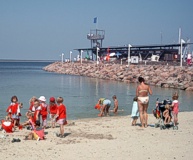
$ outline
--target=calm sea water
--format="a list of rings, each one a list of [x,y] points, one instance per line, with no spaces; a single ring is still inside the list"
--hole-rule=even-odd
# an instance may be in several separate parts
[[[6,114],[5,110],[9,106],[10,102],[10,98],[14,95],[18,97],[20,102],[23,102],[24,106],[22,110],[22,115],[28,110],[29,106],[29,99],[33,96],[38,97],[42,95],[46,97],[47,101],[52,96],[56,97],[60,96],[64,97],[64,102],[67,108],[68,119],[72,119],[89,118],[97,117],[98,111],[93,108],[99,98],[103,97],[108,98],[111,100],[113,95],[117,95],[119,102],[119,109],[123,109],[125,111],[119,113],[119,115],[127,115],[131,113],[132,102],[135,95],[136,84],[126,84],[122,82],[112,81],[85,77],[79,76],[65,75],[47,72],[43,71],[42,68],[51,63],[47,62],[0,62],[0,119],[4,118]],[[187,92],[179,90],[158,88],[159,87],[152,87],[153,94],[150,98],[150,103],[148,111],[150,114],[155,106],[155,102],[158,97],[162,100],[163,99],[170,98],[174,91],[178,91],[180,96],[179,98],[181,111],[193,111],[193,92]],[[22,121],[26,118],[23,116]]]

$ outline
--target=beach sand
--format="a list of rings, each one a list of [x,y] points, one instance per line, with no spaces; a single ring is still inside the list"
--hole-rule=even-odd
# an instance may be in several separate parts
[[[141,130],[139,126],[131,126],[131,120],[130,116],[125,116],[121,117],[117,116],[113,116],[107,117],[69,121],[65,128],[65,138],[60,138],[56,137],[55,132],[59,133],[59,128],[50,128],[45,130],[47,139],[42,141],[28,140],[23,140],[24,136],[31,131],[25,129],[17,131],[13,134],[9,134],[5,139],[0,138],[1,147],[0,148],[0,159],[8,159],[6,160],[19,159],[31,160],[38,159],[43,159],[50,160],[48,159],[62,160],[66,159],[69,160],[73,159],[86,160],[93,160],[97,159],[104,160],[121,160],[130,159],[134,160],[161,159],[168,160],[172,159],[185,160],[191,160],[193,156],[192,148],[193,144],[193,112],[179,112],[179,130],[168,129],[162,130],[150,126]],[[155,124],[157,121],[153,115],[149,115],[149,124]],[[14,138],[20,138],[22,142],[10,142]]]

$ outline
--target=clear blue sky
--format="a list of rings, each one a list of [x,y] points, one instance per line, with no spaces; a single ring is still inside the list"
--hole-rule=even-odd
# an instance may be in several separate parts
[[[94,17],[98,17],[98,29],[104,29],[106,33],[103,47],[123,45],[129,44],[134,45],[161,44],[161,32],[162,34],[162,43],[173,43],[178,41],[178,30],[180,26],[182,29],[182,38],[185,39],[190,38],[193,43],[193,0],[96,0],[15,0],[0,0],[0,59],[4,59],[51,60],[55,60],[60,59],[60,54],[63,53],[67,54],[72,50],[74,55],[78,53],[72,49],[90,47],[90,42],[86,37],[90,30],[95,28],[96,25],[93,23]]]

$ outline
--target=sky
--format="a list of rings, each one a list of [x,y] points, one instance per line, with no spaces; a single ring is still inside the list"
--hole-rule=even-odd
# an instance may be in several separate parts
[[[0,59],[33,60],[57,60],[61,58],[61,54],[64,53],[64,58],[69,58],[69,52],[72,51],[72,56],[78,53],[75,49],[80,48],[87,48],[91,47],[90,41],[86,38],[91,29],[96,29],[96,23],[94,23],[94,17],[98,18],[97,28],[100,29],[105,30],[105,38],[103,42],[103,47],[113,46],[136,45],[162,44],[178,43],[178,31],[180,27],[182,30],[182,38],[185,40],[190,39],[193,43],[193,0],[104,0],[33,0],[0,0]]]

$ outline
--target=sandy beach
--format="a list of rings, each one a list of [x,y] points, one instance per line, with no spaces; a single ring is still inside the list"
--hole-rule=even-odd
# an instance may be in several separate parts
[[[132,160],[161,159],[168,160],[172,159],[185,160],[190,160],[193,156],[192,148],[193,144],[193,112],[179,112],[179,130],[168,129],[162,130],[149,126],[143,130],[138,126],[131,126],[131,119],[129,115],[121,117],[117,116],[113,116],[107,117],[69,121],[65,128],[65,138],[59,138],[54,134],[59,132],[59,128],[49,128],[45,130],[46,134],[46,140],[39,141],[31,140],[23,140],[24,136],[31,131],[26,129],[20,130],[8,135],[6,139],[0,138],[1,147],[0,150],[0,158],[9,160],[16,159],[29,159],[27,160],[36,159],[56,159],[58,160],[69,159],[91,160],[98,159],[107,160],[105,159],[117,160],[134,159]],[[151,113],[149,116],[149,124],[155,124],[157,121]],[[10,142],[14,138],[20,138],[22,142]],[[0,136],[2,136],[1,132]]]

